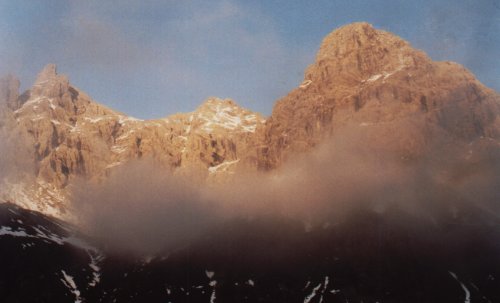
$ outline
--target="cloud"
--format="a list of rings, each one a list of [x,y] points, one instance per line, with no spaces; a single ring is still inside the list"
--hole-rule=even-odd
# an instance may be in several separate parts
[[[452,220],[459,223],[478,212],[490,214],[479,218],[485,222],[498,219],[498,193],[500,166],[500,155],[492,149],[484,148],[478,144],[474,149],[475,160],[464,160],[464,146],[445,143],[436,140],[427,152],[411,160],[402,159],[399,150],[380,144],[380,136],[387,135],[387,127],[368,132],[365,127],[345,128],[310,153],[294,156],[278,170],[265,173],[260,172],[235,174],[230,182],[219,184],[198,184],[191,178],[182,178],[160,169],[151,160],[143,160],[124,165],[101,184],[81,183],[73,187],[77,189],[73,195],[76,209],[85,230],[102,241],[109,249],[121,252],[147,253],[162,251],[171,251],[183,247],[224,223],[235,219],[284,218],[303,221],[305,225],[318,226],[341,223],[352,215],[360,212],[373,212],[384,214],[396,210],[419,218],[422,224],[438,224]]]
[[[108,4],[97,1],[84,2],[72,1],[69,9],[60,22],[64,33],[62,37],[61,50],[68,56],[98,66],[105,66],[117,68],[124,66],[135,68],[142,65],[147,65],[157,71],[163,68],[163,73],[171,75],[170,80],[175,80],[175,75],[186,70],[195,70],[198,77],[205,76],[204,71],[212,75],[222,73],[216,69],[209,70],[213,65],[228,68],[235,66],[241,67],[255,61],[259,62],[284,56],[285,52],[273,27],[271,20],[261,13],[237,4],[233,1],[221,0],[207,4],[202,1],[190,1],[180,4],[168,1],[161,5],[154,1],[150,2],[134,15],[130,16],[132,8],[137,7],[137,2],[127,1],[111,9]],[[154,9],[171,12],[165,19],[152,15]],[[123,20],[129,16],[132,20]],[[137,17],[150,18],[146,20]]]
[[[112,9],[106,3],[94,2],[73,2],[68,11],[60,21],[64,33],[58,42],[59,48],[58,52],[64,55],[64,60],[76,69],[88,70],[89,76],[98,77],[108,76],[111,86],[123,85],[123,94],[128,90],[142,90],[142,93],[131,92],[127,94],[128,98],[138,98],[142,94],[153,107],[163,107],[163,115],[175,112],[184,105],[185,111],[194,109],[201,101],[210,96],[230,97],[248,108],[270,109],[274,100],[282,95],[296,83],[290,83],[291,76],[286,67],[297,60],[296,52],[287,51],[273,21],[263,12],[230,0],[221,0],[208,3],[202,1],[172,2],[152,2],[142,6],[134,13],[132,9],[138,5],[132,0]]]
[[[435,60],[451,60],[462,64],[473,71],[485,84],[498,90],[498,71],[492,68],[492,64],[496,64],[495,54],[500,46],[500,39],[494,34],[500,30],[500,10],[495,0],[482,0],[478,1],[462,0],[455,4],[434,2],[427,7],[427,13],[423,21],[424,27],[416,39]]]
[[[23,135],[23,131],[18,128],[14,127],[15,123],[10,115],[11,113],[2,106],[0,104],[0,190],[4,181],[14,183],[20,180],[30,179],[32,177],[34,170],[34,165],[30,151],[31,141]],[[4,102],[4,100],[0,100],[0,102]]]
[[[59,51],[66,60],[79,64],[87,64],[98,70],[109,70],[115,72],[122,71],[131,72],[145,66],[152,67],[162,62],[166,55],[161,50],[142,43],[133,27],[120,22],[110,15],[108,10],[97,2],[83,2],[72,1],[69,9],[60,22],[63,33],[61,38]],[[117,8],[125,9],[125,5]]]
[[[103,243],[105,247],[115,252],[122,252],[149,253],[161,250],[171,250],[185,245],[198,236],[210,226],[217,217],[215,209],[208,201],[202,198],[198,188],[186,179],[177,178],[161,169],[151,160],[143,160],[129,163],[117,169],[110,177],[100,184],[78,181],[74,185],[73,204],[85,230]]]
[[[182,18],[175,18],[167,21],[165,34],[171,42],[167,46],[171,61],[167,71],[161,74],[169,90],[191,91],[194,82],[198,93],[192,98],[204,99],[208,96],[230,97],[247,108],[270,111],[274,101],[299,82],[297,75],[289,72],[289,67],[295,65],[298,60],[296,52],[289,50],[284,46],[284,42],[272,20],[262,12],[237,4],[232,1],[221,1],[205,5],[201,5]],[[178,80],[175,75],[184,75]]]

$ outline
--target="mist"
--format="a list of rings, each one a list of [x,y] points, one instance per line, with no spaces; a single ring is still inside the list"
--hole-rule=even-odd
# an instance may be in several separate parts
[[[0,189],[5,181],[16,183],[20,178],[29,178],[29,176],[33,175],[34,167],[33,158],[29,151],[30,142],[22,134],[21,129],[15,126],[15,122],[13,120],[12,112],[5,106],[6,101],[0,98]]]
[[[110,250],[139,252],[143,253],[172,248],[181,247],[200,234],[204,229],[213,224],[216,218],[215,207],[207,200],[202,197],[200,190],[194,184],[190,184],[187,179],[177,178],[161,169],[150,159],[131,162],[115,170],[112,175],[100,184],[91,183],[83,180],[77,181],[72,187],[74,188],[72,201],[81,219],[84,230],[103,242]]]
[[[3,142],[0,146],[0,180],[2,180],[13,173],[15,170],[15,166],[11,165],[12,161],[16,158],[15,156],[14,149],[10,146],[8,134],[0,127],[0,142]]]
[[[425,152],[411,159],[402,158],[399,152],[389,152],[374,140],[371,144],[368,137],[377,133],[368,133],[358,127],[344,130],[326,141],[311,152],[291,157],[279,170],[268,172],[238,173],[228,182],[212,184],[200,184],[192,182],[192,178],[174,175],[156,166],[151,159],[136,160],[118,168],[102,183],[98,184],[81,181],[74,184],[73,201],[84,231],[99,240],[109,249],[122,253],[150,253],[180,249],[220,225],[234,219],[254,220],[260,218],[286,218],[303,222],[304,227],[313,228],[341,223],[359,212],[369,212],[384,215],[391,210],[401,211],[417,218],[424,224],[437,224],[444,220],[460,220],[472,210],[490,214],[492,220],[498,220],[499,179],[500,167],[498,153],[482,147],[473,151],[460,144],[451,145],[436,141]]]

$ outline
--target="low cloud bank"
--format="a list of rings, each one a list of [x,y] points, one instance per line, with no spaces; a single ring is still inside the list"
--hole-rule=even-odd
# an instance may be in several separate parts
[[[7,181],[13,183],[15,183],[23,178],[25,179],[31,177],[34,169],[33,156],[29,151],[29,143],[25,137],[21,135],[19,129],[13,128],[14,124],[11,120],[13,119],[9,110],[0,105],[0,190],[2,190],[2,185]],[[1,99],[0,103],[4,101]]]
[[[273,172],[240,174],[227,183],[215,185],[200,185],[187,178],[172,175],[157,167],[152,160],[142,160],[129,163],[114,171],[110,177],[101,184],[82,182],[75,184],[74,201],[85,231],[99,239],[109,248],[122,252],[128,251],[146,253],[162,250],[174,250],[187,244],[218,224],[234,218],[255,218],[261,216],[284,216],[305,222],[309,225],[318,226],[326,222],[332,223],[339,222],[357,210],[366,210],[382,213],[393,207],[421,218],[426,222],[435,222],[444,216],[460,215],[473,208],[490,214],[497,219],[500,182],[500,156],[497,148],[483,147],[480,143],[470,146],[438,144],[409,159],[396,152],[388,152],[369,143],[365,134],[354,129],[333,137],[310,153],[290,159],[283,167]]]

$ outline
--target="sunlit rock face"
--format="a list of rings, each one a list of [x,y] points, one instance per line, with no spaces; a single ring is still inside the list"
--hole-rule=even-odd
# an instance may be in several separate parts
[[[362,145],[384,152],[397,152],[406,158],[416,157],[426,152],[435,141],[445,140],[466,143],[483,138],[488,138],[496,141],[500,138],[499,95],[483,85],[468,71],[460,65],[452,62],[434,62],[421,51],[413,49],[409,43],[390,33],[375,29],[368,23],[354,23],[335,30],[324,39],[314,63],[307,68],[302,84],[278,101],[266,125],[266,148],[261,158],[263,167],[271,168],[279,166],[291,154],[308,150],[333,134],[340,133],[347,128],[359,128],[358,132],[364,132]]]
[[[27,128],[27,133],[35,138],[35,160],[40,164],[38,173],[45,180],[63,188],[76,175],[92,178],[101,178],[105,171],[135,158],[152,157],[167,169],[173,169],[196,166],[208,173],[210,168],[221,164],[225,161],[236,161],[246,157],[252,139],[263,126],[265,121],[260,115],[239,107],[234,101],[228,99],[210,98],[192,113],[178,114],[162,119],[145,121],[129,117],[109,109],[95,102],[78,89],[70,85],[66,77],[57,75],[54,65],[48,65],[40,74],[32,89],[23,94],[26,99],[22,106],[14,112],[19,124]]]
[[[263,132],[265,120],[261,115],[242,108],[230,99],[209,98],[192,113],[177,114],[161,119],[144,121],[130,117],[112,110],[94,101],[80,90],[70,84],[67,77],[57,73],[55,65],[49,64],[40,73],[31,89],[18,96],[19,81],[10,76],[1,81],[3,103],[2,123],[19,131],[20,136],[31,142],[27,148],[33,156],[35,182],[27,181],[23,185],[7,183],[3,186],[9,189],[2,196],[7,200],[15,200],[23,206],[55,215],[66,214],[67,186],[76,178],[83,178],[98,182],[104,178],[115,168],[135,159],[150,158],[167,171],[190,174],[195,176],[194,180],[223,179],[220,175],[230,175],[239,167],[250,169],[256,167],[258,138]]]
[[[175,114],[162,119],[139,120],[105,107],[71,84],[66,76],[58,74],[55,65],[49,64],[41,71],[32,87],[19,95],[19,81],[10,75],[0,81],[2,124],[14,129],[26,143],[34,169],[34,180],[26,181],[24,185],[7,183],[2,195],[5,200],[15,200],[26,207],[57,215],[67,213],[68,187],[78,177],[98,183],[119,167],[135,159],[150,159],[166,171],[189,176],[193,182],[223,182],[242,172],[268,171],[282,166],[292,155],[305,154],[333,136],[344,136],[360,149],[375,155],[388,156],[407,161],[418,159],[431,153],[439,146],[461,151],[465,160],[481,162],[484,151],[498,151],[500,132],[500,98],[498,94],[482,85],[471,73],[458,64],[450,62],[434,62],[421,51],[413,49],[409,43],[390,33],[375,29],[368,23],[355,23],[337,29],[325,37],[317,54],[315,62],[306,69],[303,83],[277,102],[271,116],[266,119],[257,113],[240,107],[231,99],[209,98],[193,112]]]

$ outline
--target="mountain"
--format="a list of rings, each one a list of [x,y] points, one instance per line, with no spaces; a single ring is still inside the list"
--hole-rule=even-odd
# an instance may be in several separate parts
[[[433,152],[437,145],[449,145],[458,150],[463,150],[464,156],[477,160],[487,150],[498,151],[500,134],[500,95],[480,83],[470,72],[458,64],[450,62],[434,62],[422,52],[412,48],[409,43],[390,33],[374,29],[369,23],[354,23],[335,30],[324,39],[314,62],[305,72],[304,81],[286,96],[277,101],[271,116],[266,121],[261,115],[242,108],[230,99],[209,98],[192,113],[176,114],[163,119],[151,120],[139,120],[114,111],[96,102],[69,82],[67,77],[57,73],[55,65],[49,64],[39,74],[32,88],[19,95],[19,81],[11,75],[0,81],[1,96],[11,129],[18,129],[33,157],[36,182],[27,182],[22,186],[6,183],[3,197],[26,207],[60,216],[67,214],[68,186],[75,178],[83,177],[98,182],[110,174],[113,169],[135,159],[152,157],[159,166],[178,174],[187,174],[200,183],[211,179],[221,183],[237,171],[268,171],[278,168],[294,155],[306,152],[330,140],[332,136],[355,132],[356,140],[364,142],[362,147],[375,154],[393,154],[405,160],[417,159]]]
[[[470,72],[455,62],[436,62],[401,38],[365,23],[353,23],[335,30],[324,39],[314,63],[306,69],[303,82],[276,103],[270,118],[240,107],[231,99],[209,98],[192,112],[175,114],[162,119],[138,120],[97,103],[75,86],[50,63],[41,71],[32,87],[20,95],[18,79],[10,75],[0,80],[0,202],[0,229],[0,260],[4,261],[0,282],[1,302],[230,302],[496,302],[500,300],[499,194],[500,148],[500,94],[482,85]],[[116,214],[117,221],[97,222],[99,232],[88,237],[85,224],[80,225],[71,203],[80,179],[95,185],[126,177],[122,168],[141,159],[181,180],[187,176],[191,187],[178,189],[182,182],[158,185],[164,191],[179,199],[165,210],[154,203],[160,196],[131,188],[138,179],[110,190],[113,197],[126,200],[132,191],[134,204],[112,202],[104,211]],[[177,234],[189,239],[177,247],[157,251],[152,256],[116,250],[110,238],[122,234],[130,243],[142,237],[152,241]],[[196,187],[213,187],[231,192],[227,196],[236,210],[223,204],[195,205]],[[141,227],[137,235],[131,235],[128,226]],[[292,216],[298,203],[303,216]],[[161,222],[148,222],[150,212]],[[250,211],[263,205],[266,211]],[[327,207],[315,205],[319,198]],[[106,212],[97,221],[109,219]],[[147,183],[155,176],[143,176]],[[241,176],[243,184],[233,181]],[[95,205],[107,202],[96,199]],[[146,188],[158,189],[157,184]]]
[[[3,81],[4,97],[8,105],[6,110],[15,120],[10,122],[10,127],[19,129],[30,142],[28,147],[34,155],[34,161],[36,182],[20,186],[16,184],[6,184],[8,194],[4,199],[15,201],[25,207],[65,217],[68,193],[66,189],[72,180],[78,177],[82,177],[92,180],[99,180],[106,177],[112,169],[134,159],[150,157],[167,170],[196,172],[200,179],[213,178],[220,172],[228,172],[234,164],[238,163],[242,166],[255,166],[257,154],[254,147],[257,143],[254,138],[263,128],[265,120],[262,116],[240,107],[233,101],[229,99],[210,98],[192,113],[178,114],[162,119],[145,121],[126,116],[97,103],[79,89],[71,85],[66,76],[57,74],[55,65],[49,64],[41,71],[32,88],[25,92],[14,101],[20,83],[11,76]],[[37,204],[32,204],[32,200],[37,200]]]
[[[277,102],[266,124],[266,149],[261,156],[262,166],[271,168],[278,167],[292,153],[308,150],[324,141],[325,137],[342,132],[349,127],[363,134],[363,145],[382,152],[398,152],[407,159],[429,151],[433,142],[443,140],[466,144],[480,138],[487,138],[495,141],[497,145],[500,138],[500,95],[480,83],[472,74],[459,64],[451,62],[434,62],[421,51],[413,49],[409,43],[390,33],[374,29],[369,23],[354,23],[333,31],[323,41],[314,63],[307,68],[303,83]]]

